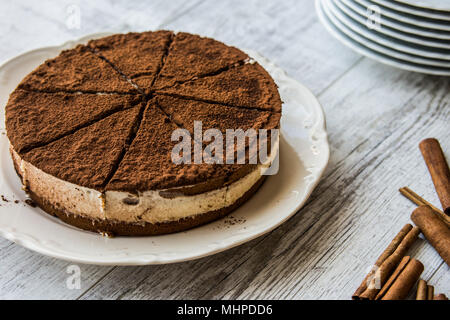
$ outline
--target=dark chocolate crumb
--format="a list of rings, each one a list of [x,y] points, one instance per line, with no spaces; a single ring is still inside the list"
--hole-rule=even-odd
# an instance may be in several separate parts
[[[138,205],[140,201],[139,198],[135,198],[127,197],[122,200],[123,203],[129,205]]]
[[[19,200],[15,200],[14,203],[17,204],[19,203]]]
[[[235,225],[240,225],[245,223],[246,221],[246,219],[237,218],[233,216],[227,216],[229,217],[225,217],[220,225],[214,228],[215,229],[221,229],[226,228],[228,229]],[[246,227],[242,227],[245,229],[246,229]]]
[[[237,218],[233,216],[229,216],[224,219],[224,224],[229,227],[230,226],[231,226],[239,224],[243,224],[247,221],[244,219]]]
[[[34,208],[38,205],[31,199],[26,199],[24,202],[30,206]]]
[[[1,199],[5,202],[9,202],[9,200],[3,195],[1,195]]]

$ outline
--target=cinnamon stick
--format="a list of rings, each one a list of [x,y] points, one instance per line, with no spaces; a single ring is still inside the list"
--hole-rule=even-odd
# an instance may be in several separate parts
[[[417,287],[416,300],[427,300],[427,281],[420,279]]]
[[[428,285],[427,288],[427,300],[433,300],[434,298],[434,286]]]
[[[409,256],[404,256],[396,268],[377,295],[375,299],[378,300],[382,298],[386,293],[400,274],[405,268],[408,263],[411,259]]]
[[[416,282],[419,278],[424,269],[423,264],[419,261],[408,256],[405,256],[401,261],[397,267],[383,287],[375,299],[388,300],[401,300],[405,299],[412,288]]]
[[[439,294],[435,296],[434,299],[435,300],[448,300],[448,299],[445,294]]]
[[[411,216],[412,221],[418,226],[425,237],[449,266],[450,266],[450,229],[445,225],[443,221],[436,216],[431,208],[427,206],[420,206],[414,210]]]
[[[401,230],[382,253],[375,263],[375,265],[352,296],[353,299],[374,299],[393,271],[399,263],[405,254],[407,250],[417,238],[419,233],[419,229],[407,223]]]
[[[414,203],[419,206],[422,205],[427,205],[431,207],[436,213],[447,225],[449,228],[450,226],[450,217],[446,215],[443,211],[433,205],[421,197],[416,193],[409,188],[407,187],[403,187],[399,189],[400,193],[409,199]]]
[[[442,204],[443,210],[447,215],[450,215],[450,170],[438,140],[433,138],[429,138],[420,142],[419,147],[422,153],[424,159],[426,163],[432,179],[435,186],[436,191]]]

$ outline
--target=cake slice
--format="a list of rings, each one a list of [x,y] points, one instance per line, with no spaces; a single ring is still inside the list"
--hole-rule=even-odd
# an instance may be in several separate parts
[[[182,32],[176,34],[174,39],[170,46],[167,57],[159,75],[155,83],[155,88],[161,88],[173,85],[177,82],[190,80],[191,79],[220,71],[236,64],[242,63],[249,58],[247,54],[236,48],[228,46],[216,40]],[[136,83],[140,86],[145,86],[144,79],[140,80],[136,78]]]
[[[218,163],[210,164],[209,170],[212,175],[212,179],[223,181],[233,181],[235,176],[241,176],[254,169],[254,165],[259,163],[258,157],[259,145],[260,139],[266,143],[270,154],[271,129],[278,129],[281,114],[254,109],[247,109],[232,107],[226,105],[216,104],[167,96],[157,95],[154,100],[158,107],[180,128],[187,129],[190,133],[194,142],[204,150],[211,144],[210,154],[215,157],[215,151],[211,142],[202,136],[209,129],[216,129],[220,131],[222,135],[223,153],[222,163]],[[227,130],[237,130],[242,129],[244,134],[249,133],[248,129],[254,129],[256,134],[256,139],[252,140],[246,137],[243,144],[239,145],[236,138],[231,146],[226,144]],[[237,163],[238,155],[238,151],[242,152],[245,157],[244,164]],[[194,121],[201,122],[201,130],[200,135],[195,135],[195,129],[199,133],[199,128],[194,128]],[[234,153],[233,163],[227,164],[226,160],[227,154]],[[259,129],[264,129],[268,130],[267,135],[261,136]],[[204,156],[202,161],[207,161]]]
[[[57,178],[79,186],[97,190],[101,190],[117,166],[138,126],[141,106],[135,107],[115,113],[91,125],[81,129],[72,134],[57,140],[45,146],[36,148],[22,155],[23,160],[31,163],[40,170]]]
[[[200,100],[208,102],[219,103],[242,108],[251,108],[281,113],[281,101],[276,85],[268,73],[258,63],[248,63],[241,66],[235,67],[219,74],[181,83],[162,89],[157,89],[156,93],[168,94],[187,98],[195,100]]]
[[[96,55],[87,46],[79,45],[72,49],[63,51],[58,57],[48,60],[38,67],[31,73],[19,84],[19,88],[34,91],[54,92],[58,91],[69,92],[78,92],[76,91],[95,93],[99,92],[118,93],[138,93],[137,89],[107,62]]]
[[[198,175],[200,169],[207,170],[206,165],[179,166],[173,163],[171,159],[171,152],[176,143],[171,141],[172,132],[178,128],[158,107],[154,102],[154,100],[150,100],[145,110],[141,124],[136,136],[117,170],[105,189],[108,190],[117,190],[133,192],[169,188],[173,186],[193,184],[202,179],[201,175]]]
[[[155,76],[159,71],[161,67],[169,46],[174,36],[173,32],[169,31],[157,31],[153,32],[134,33],[122,34],[118,34],[96,40],[92,40],[87,44],[95,52],[109,61],[128,78],[133,79],[138,79],[137,82],[147,82],[151,85]]]
[[[155,100],[158,105],[179,127],[187,129],[194,138],[194,122],[196,121],[201,124],[202,133],[204,133],[209,129],[217,129],[222,133],[223,139],[223,147],[225,148],[225,139],[227,130],[235,130],[240,129],[245,132],[249,129],[254,129],[258,138],[258,129],[277,129],[279,122],[279,114],[274,114],[269,111],[262,111],[255,109],[247,109],[232,107],[225,105],[208,103],[200,101],[190,100],[167,96],[159,95]],[[196,135],[195,140],[204,146],[208,145],[209,141],[202,142],[202,135]],[[238,144],[234,144],[230,151],[237,151]],[[249,139],[246,139],[244,147],[249,149]],[[253,144],[253,149],[257,146]]]
[[[224,135],[227,129],[243,129],[244,131],[250,128],[259,129],[263,128],[270,129],[278,127],[278,117],[274,121],[271,117],[273,112],[255,109],[246,109],[228,106],[226,105],[193,100],[161,95],[156,95],[155,101],[162,110],[176,123],[180,126],[187,129],[192,133],[194,132],[194,121],[201,121],[203,131],[213,128],[220,130]]]
[[[11,95],[6,108],[6,125],[8,129],[8,136],[16,151],[20,153],[37,146],[41,146],[73,132],[120,110],[132,107],[141,102],[141,97],[132,95],[104,94],[86,94],[66,93],[62,92],[58,93],[49,93],[28,91],[20,89],[16,89]]]

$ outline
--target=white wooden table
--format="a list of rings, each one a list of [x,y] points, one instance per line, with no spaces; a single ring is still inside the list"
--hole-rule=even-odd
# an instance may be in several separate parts
[[[407,185],[433,203],[439,203],[418,147],[419,140],[432,136],[438,138],[450,160],[450,79],[401,71],[372,61],[355,54],[332,38],[319,23],[311,0],[256,1],[156,0],[147,3],[128,1],[40,1],[0,1],[0,61],[5,60],[30,49],[57,44],[90,33],[102,31],[139,31],[162,28],[187,31],[213,37],[235,46],[257,50],[285,69],[289,74],[310,88],[318,97],[325,109],[331,149],[331,159],[323,179],[305,206],[289,221],[269,234],[226,252],[195,261],[164,266],[126,267],[106,267],[81,265],[81,289],[68,289],[66,282],[69,276],[67,268],[71,263],[46,257],[30,251],[4,239],[0,239],[0,298],[124,299],[211,298],[348,299],[364,277],[367,270],[401,227],[410,220],[409,216],[415,206],[397,192],[398,188]],[[426,240],[419,239],[410,252],[425,264],[423,276],[437,291],[450,295],[450,270]],[[80,11],[80,23],[77,29],[77,11]]]

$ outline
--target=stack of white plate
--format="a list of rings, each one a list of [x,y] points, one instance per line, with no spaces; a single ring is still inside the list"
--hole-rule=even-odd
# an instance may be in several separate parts
[[[316,7],[320,20],[330,33],[346,45],[361,54],[381,62],[404,69],[429,74],[450,76],[450,0],[316,0]]]

